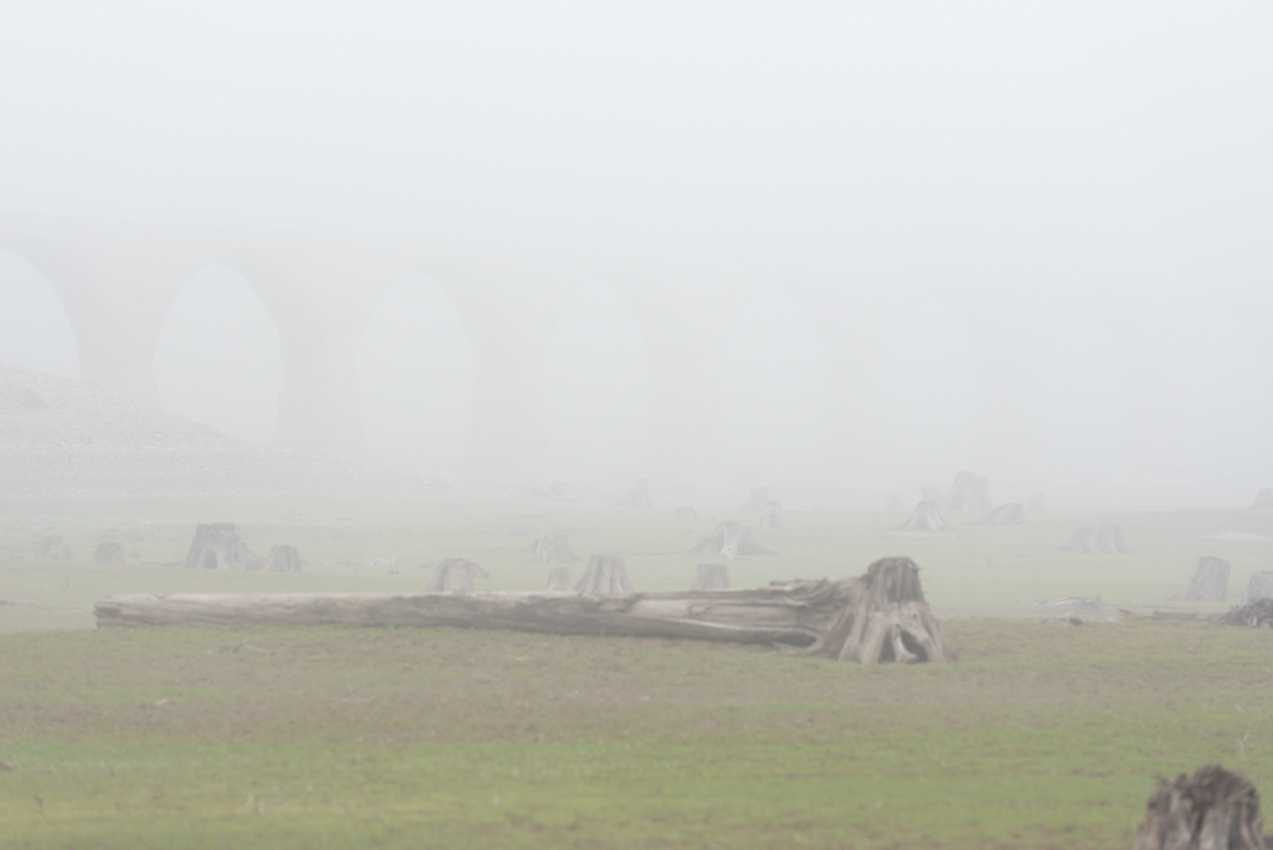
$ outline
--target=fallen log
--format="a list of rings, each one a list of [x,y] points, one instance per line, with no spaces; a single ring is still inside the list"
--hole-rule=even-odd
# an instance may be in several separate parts
[[[99,601],[94,609],[98,627],[194,624],[277,626],[335,624],[371,626],[461,627],[573,634],[653,636],[781,645],[797,653],[865,663],[919,661],[949,662],[956,659],[923,599],[916,565],[908,558],[887,558],[872,564],[867,573],[857,579],[777,582],[765,588],[658,593],[465,592],[408,594],[360,593],[116,595]]]

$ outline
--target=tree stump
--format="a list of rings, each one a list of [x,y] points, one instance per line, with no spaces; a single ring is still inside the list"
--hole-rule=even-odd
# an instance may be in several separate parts
[[[988,479],[984,476],[962,470],[957,473],[946,501],[946,509],[956,511],[988,511],[991,507],[990,498],[988,492]]]
[[[754,540],[749,526],[740,524],[734,521],[723,521],[716,526],[712,533],[702,538],[688,554],[701,554],[720,555],[733,559],[755,555],[779,554],[776,550],[758,543]]]
[[[740,509],[746,511],[763,511],[771,500],[771,498],[768,487],[758,487],[751,491],[748,499]]]
[[[1085,527],[1076,530],[1067,544],[1061,547],[1062,551],[1081,553],[1096,553],[1101,551],[1097,535],[1093,528]]]
[[[1026,505],[1026,509],[1027,513],[1037,513],[1043,510],[1045,493],[1042,489],[1035,489],[1032,493]]]
[[[490,578],[489,573],[471,560],[460,558],[442,560],[435,568],[433,576],[428,584],[424,589],[424,593],[470,593],[474,591],[474,578]]]
[[[35,540],[37,546],[36,559],[46,560],[62,560],[71,558],[71,553],[62,536],[58,535],[44,535]]]
[[[1118,524],[1102,524],[1097,535],[1097,543],[1099,551],[1103,553],[1116,554],[1126,553],[1130,551],[1124,540],[1121,528]]]
[[[653,507],[649,494],[649,485],[647,479],[639,479],[634,482],[633,488],[618,502],[617,506],[629,508],[644,509],[649,509]]]
[[[945,498],[942,493],[940,487],[933,485],[921,487],[922,501],[928,501],[940,506],[945,502]]]
[[[1218,622],[1224,624],[1273,629],[1273,597],[1262,597],[1245,603],[1235,608],[1218,618]]]
[[[1019,525],[1025,523],[1025,512],[1023,506],[1019,503],[1005,503],[985,512],[974,524],[1007,525]]]
[[[696,521],[697,517],[696,510],[691,506],[677,506],[675,509],[675,515],[678,522],[689,523]]]
[[[921,501],[916,507],[910,518],[895,529],[895,532],[928,533],[951,533],[954,529],[943,518],[936,502],[928,501]]]
[[[568,568],[564,567],[557,567],[550,571],[547,584],[545,588],[545,592],[561,593],[567,593],[571,592],[570,581],[570,572]]]
[[[562,533],[555,534],[546,533],[521,550],[525,553],[535,555],[538,562],[543,563],[574,563],[580,559],[569,549],[567,534]]]
[[[943,662],[954,661],[955,657],[938,622],[924,600],[917,565],[908,557],[888,557],[873,562],[866,573],[854,582],[854,595],[824,636],[798,654],[857,661],[863,665],[892,661],[902,663],[925,661]]]
[[[94,555],[94,562],[99,564],[114,565],[124,565],[126,561],[126,552],[123,543],[119,541],[103,541],[97,545]]]
[[[1181,774],[1173,781],[1161,780],[1158,788],[1148,802],[1146,815],[1137,834],[1132,850],[1267,850],[1259,817],[1259,795],[1253,784],[1243,776],[1226,770],[1219,766],[1208,766],[1199,770],[1191,778]]]
[[[724,590],[730,588],[728,566],[724,564],[705,563],[697,565],[696,577],[690,588],[691,591],[703,591]]]
[[[634,592],[635,588],[629,577],[621,555],[615,551],[593,554],[583,575],[573,588],[576,593],[597,593],[604,594]]]
[[[1193,574],[1180,591],[1170,597],[1168,601],[1222,601],[1226,598],[1231,564],[1226,560],[1209,556],[1202,556],[1198,561]]]
[[[780,503],[771,500],[767,504],[762,514],[760,523],[761,527],[785,527],[785,522]]]
[[[1273,571],[1261,571],[1252,575],[1249,581],[1247,589],[1239,605],[1244,605],[1264,599],[1273,599]]]
[[[1273,488],[1265,488],[1258,491],[1255,501],[1251,506],[1251,510],[1260,511],[1273,511]]]
[[[886,497],[884,509],[887,512],[904,512],[906,509],[901,495],[893,492]]]
[[[265,566],[265,571],[288,572],[301,572],[304,565],[295,546],[287,545],[276,545],[272,547]]]
[[[264,560],[250,550],[242,539],[240,529],[233,523],[198,524],[188,555],[182,565],[187,568],[207,569],[260,570],[264,565]]]

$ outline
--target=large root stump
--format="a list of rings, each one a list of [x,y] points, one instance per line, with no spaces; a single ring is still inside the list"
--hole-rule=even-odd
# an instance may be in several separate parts
[[[908,557],[889,557],[873,562],[865,575],[852,582],[853,598],[824,637],[800,653],[868,664],[891,661],[905,663],[919,661],[947,662],[956,660],[939,624],[924,600],[917,565]]]
[[[577,593],[600,593],[604,594],[634,592],[635,588],[627,572],[622,556],[615,552],[593,554],[583,575],[573,588]]]
[[[1187,778],[1183,773],[1171,782],[1163,780],[1149,801],[1145,818],[1138,831],[1133,850],[1268,850],[1262,835],[1262,825],[1259,819],[1259,795],[1253,784],[1242,775],[1228,771],[1219,766],[1207,766]]]
[[[1181,590],[1169,597],[1169,601],[1222,601],[1226,598],[1231,564],[1228,560],[1204,555],[1198,561],[1193,574]]]
[[[265,564],[264,559],[252,552],[243,540],[238,526],[232,523],[212,523],[198,525],[188,554],[183,564],[185,568],[243,570],[260,570]]]

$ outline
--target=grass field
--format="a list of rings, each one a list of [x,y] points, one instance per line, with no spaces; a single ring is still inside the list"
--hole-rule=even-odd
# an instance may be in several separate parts
[[[924,569],[925,590],[960,655],[959,664],[867,668],[711,643],[450,630],[192,628],[91,630],[91,602],[111,592],[198,590],[417,590],[428,577],[417,565],[453,555],[472,556],[491,571],[490,589],[540,587],[547,570],[516,551],[543,529],[571,529],[576,553],[619,548],[640,589],[684,588],[698,559],[683,552],[718,516],[685,529],[664,513],[510,507],[474,511],[429,509],[273,517],[262,508],[247,518],[218,510],[110,513],[47,509],[6,513],[1,544],[18,551],[34,535],[54,531],[68,538],[72,561],[0,561],[0,600],[0,651],[0,847],[926,847],[1128,847],[1156,778],[1216,762],[1244,772],[1267,791],[1273,778],[1273,632],[1135,617],[1064,626],[1018,598],[1102,595],[1109,607],[1160,608],[1203,553],[1232,559],[1231,606],[1253,571],[1273,568],[1269,518],[1246,513],[1049,514],[1019,529],[960,525],[957,540],[916,542],[883,536],[901,518],[884,514],[790,514],[788,528],[756,532],[784,555],[730,564],[736,586],[796,576],[855,575],[880,554],[911,554]],[[275,543],[296,543],[311,565],[302,575],[196,573],[161,564],[182,557],[196,519],[239,519],[258,552]],[[1120,520],[1134,554],[1081,557],[1055,551],[1076,526]],[[129,567],[100,567],[85,561],[98,534],[109,525],[131,533]],[[361,561],[394,556],[400,573]],[[1178,605],[1181,610],[1218,610],[1227,604]]]

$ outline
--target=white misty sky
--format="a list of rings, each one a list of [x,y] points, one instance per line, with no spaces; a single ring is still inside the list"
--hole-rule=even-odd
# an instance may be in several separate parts
[[[727,258],[783,280],[798,277],[828,287],[887,292],[899,283],[931,285],[901,333],[910,343],[889,356],[896,410],[915,411],[903,424],[939,457],[913,463],[916,470],[958,465],[970,415],[964,389],[977,384],[975,353],[952,343],[968,330],[950,322],[962,284],[1000,285],[1050,309],[1043,401],[1057,459],[1098,468],[1130,439],[1119,351],[1149,346],[1181,384],[1187,442],[1170,462],[1177,472],[1230,479],[1242,491],[1273,477],[1273,457],[1264,434],[1271,416],[1273,301],[1273,50],[1273,5],[1261,2],[673,3],[62,3],[0,3],[0,210],[195,224],[302,227],[546,247],[624,249]],[[20,260],[0,253],[0,355],[71,375],[74,359],[60,318]],[[802,318],[764,309],[756,333],[780,340],[761,368],[747,365],[756,347],[733,340],[727,374],[799,374],[789,409],[814,410],[820,402]],[[554,440],[601,464],[627,470],[644,422],[628,420],[598,449],[558,428]],[[765,414],[730,418],[726,439],[777,447],[800,424]],[[591,366],[640,377],[644,352],[612,345]],[[465,423],[434,426],[435,460],[455,456]],[[259,406],[224,428],[265,440],[270,416]],[[808,467],[798,451],[776,450],[756,470]],[[425,376],[434,392],[462,399],[464,379]],[[1112,301],[1128,306],[1127,320],[1112,325],[1088,308]],[[381,403],[420,413],[420,400]],[[594,292],[595,317],[615,315]]]

